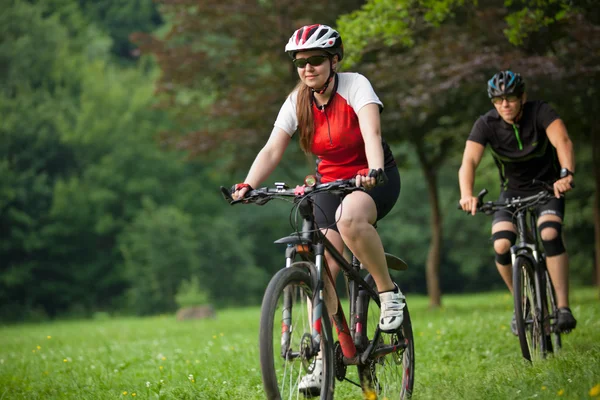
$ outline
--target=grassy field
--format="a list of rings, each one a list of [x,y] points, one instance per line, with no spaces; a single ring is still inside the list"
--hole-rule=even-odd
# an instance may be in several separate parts
[[[178,322],[173,317],[102,319],[0,327],[0,400],[21,399],[264,399],[258,361],[258,331],[259,307],[220,311],[216,320]],[[572,308],[578,320],[578,327],[572,334],[563,336],[563,350],[557,355],[531,366],[521,358],[517,339],[510,333],[511,299],[505,292],[443,297],[443,309],[428,311],[426,298],[409,295],[408,300],[414,327],[416,350],[416,375],[414,399],[600,399],[600,305],[597,289],[585,288],[571,291]],[[361,390],[348,383],[337,383],[335,399],[361,399]]]

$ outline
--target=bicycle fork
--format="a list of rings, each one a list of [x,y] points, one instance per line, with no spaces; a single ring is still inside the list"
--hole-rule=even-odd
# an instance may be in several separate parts
[[[319,297],[320,301],[325,301],[329,312],[329,316],[335,327],[343,356],[347,364],[356,364],[358,359],[357,354],[357,349],[355,345],[342,307],[339,298],[336,293],[335,287],[335,283],[329,269],[325,268],[326,274],[322,274],[324,261],[324,246],[318,243],[315,248],[317,273],[321,276],[325,275],[322,280],[324,286],[320,288]],[[321,306],[318,312],[322,312]]]

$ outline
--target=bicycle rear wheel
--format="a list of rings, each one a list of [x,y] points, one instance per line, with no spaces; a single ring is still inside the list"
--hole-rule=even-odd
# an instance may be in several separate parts
[[[522,256],[517,256],[513,265],[513,290],[516,322],[521,351],[524,358],[530,361],[535,358],[544,358],[546,350],[546,340],[543,328],[541,311],[543,307],[537,293],[541,293],[536,288],[536,283],[539,287],[540,282],[536,282],[535,271],[529,258]]]
[[[375,340],[375,350],[364,365],[359,365],[358,370],[364,393],[373,392],[381,399],[410,399],[413,391],[415,361],[414,340],[410,316],[407,304],[403,310],[403,323],[397,332],[392,334],[383,333],[378,330],[380,311],[380,306],[365,291],[356,301],[364,303],[356,308],[360,310],[366,310],[366,315],[358,317],[366,322],[363,334],[365,338],[361,351]],[[372,287],[377,289],[372,278],[369,274],[365,279]]]
[[[322,303],[322,317],[315,324],[321,330],[320,345],[316,343],[311,334],[311,317],[312,311],[309,307],[314,291],[312,280],[307,263],[300,262],[278,272],[271,280],[265,292],[262,302],[259,347],[260,345],[260,359],[264,388],[268,399],[281,399],[302,398],[306,395],[317,396],[321,399],[332,399],[334,389],[334,372],[333,343],[330,320],[324,303]],[[323,372],[320,387],[311,393],[300,391],[299,385],[303,376],[311,372],[317,358],[322,358]]]
[[[562,346],[561,335],[557,326],[558,310],[555,291],[552,281],[546,268],[543,269],[544,279],[544,285],[546,292],[544,306],[545,304],[544,317],[544,331],[546,335],[547,352],[554,352],[560,350]]]

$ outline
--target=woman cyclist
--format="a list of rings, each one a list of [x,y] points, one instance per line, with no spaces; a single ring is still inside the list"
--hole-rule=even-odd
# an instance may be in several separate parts
[[[343,179],[356,178],[356,186],[362,186],[367,190],[353,192],[341,200],[338,196],[326,193],[316,195],[314,199],[315,222],[340,252],[347,246],[373,276],[380,295],[381,304],[380,329],[391,333],[399,328],[403,320],[404,296],[390,278],[382,244],[374,225],[392,209],[400,193],[400,176],[391,151],[381,136],[380,115],[383,106],[366,77],[356,73],[336,73],[344,54],[341,36],[337,31],[326,25],[315,24],[302,27],[294,32],[284,49],[297,69],[300,81],[283,104],[267,142],[255,159],[244,181],[233,186],[233,199],[243,198],[246,192],[257,186],[267,178],[279,163],[294,133],[298,132],[300,145],[304,152],[316,155],[316,178],[322,183]],[[313,373],[305,376],[299,386],[301,391],[312,391],[320,386],[321,366],[318,359]],[[326,253],[326,258],[334,279],[340,270],[333,259]]]

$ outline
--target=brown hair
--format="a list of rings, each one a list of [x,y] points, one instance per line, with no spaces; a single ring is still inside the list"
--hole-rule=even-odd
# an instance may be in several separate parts
[[[314,121],[312,105],[313,98],[312,89],[301,81],[300,80],[292,92],[297,90],[297,102],[296,111],[298,123],[298,129],[300,137],[299,141],[301,148],[306,154],[310,154],[314,135]],[[339,55],[335,54],[330,54],[329,61],[334,73],[337,71],[338,64],[333,68],[333,60],[339,61]]]
[[[297,102],[296,111],[298,123],[298,129],[300,137],[299,141],[301,149],[307,154],[311,153],[312,142],[314,135],[314,123],[312,105],[312,93],[311,88],[300,81],[294,90],[297,90]]]

